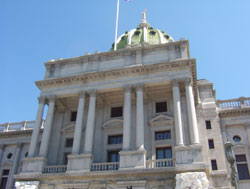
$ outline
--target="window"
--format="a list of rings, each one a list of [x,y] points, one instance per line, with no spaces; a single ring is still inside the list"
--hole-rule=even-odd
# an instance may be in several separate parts
[[[206,125],[206,129],[212,129],[211,126],[211,122],[212,121],[209,120],[205,121]]]
[[[12,153],[8,153],[7,155],[7,159],[11,159],[13,155]]]
[[[172,159],[172,151],[171,147],[164,147],[160,148],[156,148],[156,159]]]
[[[67,138],[65,143],[65,147],[72,147],[73,145],[73,138]]]
[[[155,106],[156,104],[156,113],[167,112],[167,102],[156,102]]]
[[[75,122],[77,117],[77,112],[71,112],[71,117],[70,121],[73,122]]]
[[[1,188],[2,189],[6,189],[7,187],[8,178],[9,174],[9,170],[8,169],[4,169],[2,172],[1,185],[0,189]]]
[[[209,147],[209,149],[214,149],[214,143],[213,139],[209,139],[208,141]]]
[[[247,162],[246,156],[244,154],[242,155],[238,155],[234,156],[236,157],[236,162],[238,173],[239,180],[243,180],[250,179],[248,167]]]
[[[28,157],[28,152],[26,152],[25,155],[25,157]]]
[[[123,142],[123,135],[117,135],[113,136],[108,136],[108,144],[122,144]]]
[[[212,171],[213,170],[218,170],[217,165],[217,164],[216,160],[211,160]]]
[[[234,136],[233,139],[235,142],[240,142],[241,141],[241,137],[239,136]]]
[[[64,160],[63,158],[64,165],[67,165],[68,161],[68,157],[67,156],[71,153],[64,153]]]
[[[117,150],[115,151],[108,151],[108,162],[119,162],[120,160],[119,151],[121,150]]]
[[[124,116],[123,115],[123,107],[112,107],[111,110],[111,118],[120,117]]]
[[[169,131],[158,131],[160,132],[155,132],[155,140],[164,140],[171,139],[171,132]]]

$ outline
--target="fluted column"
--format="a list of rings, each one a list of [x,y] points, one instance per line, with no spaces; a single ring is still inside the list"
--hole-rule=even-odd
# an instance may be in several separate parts
[[[9,187],[11,188],[14,188],[14,182],[15,184],[14,180],[15,181],[13,178],[13,175],[17,174],[18,165],[20,161],[20,157],[23,144],[22,143],[18,143],[17,146],[16,152],[15,153],[14,160],[12,168],[10,178],[11,176],[10,181]]]
[[[144,114],[143,97],[143,85],[139,85],[137,86],[136,87],[136,120],[136,147],[139,149],[144,149]]]
[[[176,145],[178,146],[182,146],[184,145],[183,138],[183,130],[182,121],[181,108],[180,91],[178,81],[174,80],[172,83],[173,87],[173,93],[174,109],[175,125],[176,141]]]
[[[90,98],[88,114],[87,121],[86,132],[84,148],[84,153],[86,154],[90,154],[92,153],[93,143],[94,130],[95,122],[95,115],[96,97],[96,93],[97,92],[94,91],[90,92]]]
[[[38,98],[39,104],[39,105],[36,117],[34,129],[33,130],[31,139],[29,149],[28,156],[30,157],[34,157],[35,155],[36,148],[38,143],[40,130],[41,128],[43,117],[44,108],[46,99],[46,98],[42,96]]]
[[[72,154],[79,154],[80,152],[81,140],[82,136],[83,124],[84,111],[85,101],[85,96],[86,96],[85,92],[84,92],[79,95],[79,99],[77,115],[75,128],[74,135],[73,146],[72,150]]]
[[[197,123],[196,113],[194,101],[194,97],[192,88],[191,81],[190,79],[186,79],[185,82],[186,97],[187,105],[188,117],[191,140],[191,143],[194,144],[198,144],[200,143],[199,139],[199,135]]]
[[[54,112],[55,100],[55,96],[50,96],[49,98],[49,102],[47,114],[46,118],[45,125],[42,137],[40,149],[39,154],[40,157],[47,157],[48,149],[51,136],[51,133],[53,124]]]
[[[124,151],[129,150],[130,150],[131,146],[130,142],[131,130],[131,87],[129,86],[124,88],[124,102],[123,119],[123,149]]]

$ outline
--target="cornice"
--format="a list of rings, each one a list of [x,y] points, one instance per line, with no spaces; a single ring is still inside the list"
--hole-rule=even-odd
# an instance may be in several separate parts
[[[240,108],[238,109],[232,109],[224,110],[226,109],[220,110],[219,111],[219,117],[225,117],[238,116],[248,114],[249,116],[250,112],[250,108]]]
[[[123,56],[129,56],[133,53],[137,51],[139,51],[165,48],[171,48],[174,46],[178,46],[179,44],[181,49],[182,44],[187,44],[188,50],[189,53],[189,41],[187,40],[179,40],[181,41],[176,41],[163,44],[149,45],[140,45],[133,47],[128,48],[120,49],[116,51],[110,51],[99,53],[92,54],[88,54],[84,56],[74,57],[75,58],[62,59],[64,60],[61,59],[53,61],[46,62],[43,64],[47,67],[54,66],[58,66],[61,64],[73,64],[79,62],[86,62],[98,60],[103,58],[104,60],[106,57]]]
[[[197,83],[196,78],[196,68],[195,59],[187,59],[183,60],[177,60],[161,63],[150,65],[143,65],[123,68],[106,71],[95,72],[76,75],[59,78],[48,79],[35,82],[38,88],[41,90],[52,88],[57,88],[70,85],[79,84],[83,84],[91,82],[97,82],[97,81],[117,79],[117,77],[123,78],[127,77],[144,75],[145,74],[147,75],[157,73],[166,72],[170,72],[176,70],[190,69],[192,73],[195,90],[197,87],[196,88]]]
[[[33,130],[34,129],[30,129],[28,130],[22,130],[12,131],[8,131],[0,132],[0,136],[7,136],[22,135],[28,135],[26,134],[31,135]],[[40,131],[41,133],[43,129],[41,129]]]

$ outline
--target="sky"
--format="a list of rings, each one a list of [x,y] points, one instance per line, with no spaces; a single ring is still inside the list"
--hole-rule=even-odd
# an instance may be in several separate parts
[[[68,58],[80,56],[97,51],[105,52],[109,50],[114,40],[116,9],[116,0],[52,0],[24,0],[20,1],[12,0],[0,0],[0,123],[34,120],[37,113],[39,90],[33,82],[44,79],[45,70],[44,63],[51,59]],[[144,0],[131,0],[127,2],[120,0],[120,11],[118,35],[136,27],[141,21],[141,13],[147,8],[147,21],[154,27],[164,31],[173,37],[176,41],[183,37],[190,41],[190,54],[192,58],[196,58],[198,79],[207,79],[213,83],[217,99],[224,99],[237,98],[242,96],[249,97],[250,93],[249,77],[250,73],[250,0],[244,0]]]

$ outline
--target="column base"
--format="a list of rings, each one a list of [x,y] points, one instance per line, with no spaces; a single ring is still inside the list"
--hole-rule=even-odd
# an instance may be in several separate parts
[[[75,155],[71,154],[69,155],[68,156],[68,160],[67,169],[66,173],[77,173],[90,172],[92,163],[93,162],[93,158],[92,154],[85,154]]]
[[[175,146],[174,149],[175,149],[176,163],[177,166],[183,164],[187,164],[198,163],[203,162],[202,153],[202,146],[200,145],[191,145],[189,146]]]
[[[146,150],[144,149],[139,149],[141,150],[129,151],[121,151],[119,152],[120,156],[120,168],[118,169],[123,170],[130,169],[139,168],[143,169],[146,168]]]
[[[47,159],[43,157],[35,157],[33,158],[24,158],[23,161],[22,169],[21,174],[42,174],[45,164],[46,166],[47,160]]]

